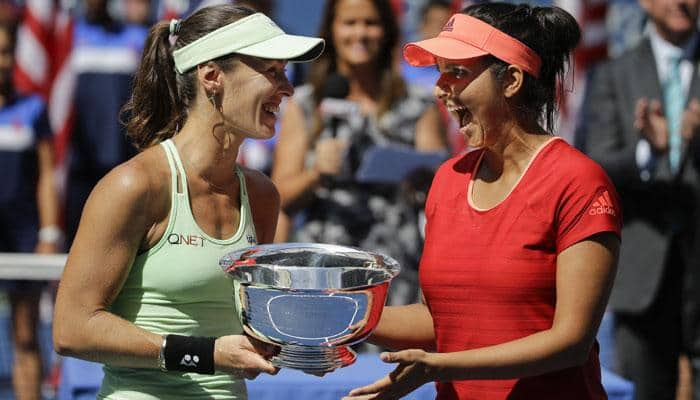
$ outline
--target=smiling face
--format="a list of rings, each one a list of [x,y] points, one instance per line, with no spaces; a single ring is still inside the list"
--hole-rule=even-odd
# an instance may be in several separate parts
[[[379,12],[370,0],[341,0],[336,4],[335,15],[332,25],[332,39],[336,50],[338,66],[341,70],[345,67],[364,65],[374,62],[378,57],[381,50],[384,33]]]
[[[277,116],[282,98],[293,94],[293,88],[285,75],[286,61],[261,59],[253,57],[242,57],[234,69],[224,75],[224,96],[221,100],[221,105],[226,122],[233,127],[236,132],[241,132],[247,137],[259,139],[268,139],[274,135]]]
[[[640,4],[654,23],[660,35],[665,39],[672,43],[679,45],[689,38],[696,28],[700,4],[700,0],[640,0]]]
[[[485,56],[472,59],[456,61],[452,60],[438,59],[437,66],[441,75],[435,87],[436,96],[445,103],[446,107],[459,123],[460,131],[465,137],[465,141],[468,146],[475,148],[487,147],[499,139],[498,131],[504,116],[503,109],[504,99],[496,81],[490,71]]]

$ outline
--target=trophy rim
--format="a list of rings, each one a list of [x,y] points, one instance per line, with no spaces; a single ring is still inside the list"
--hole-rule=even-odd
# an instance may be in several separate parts
[[[229,252],[219,258],[219,266],[228,275],[237,276],[237,270],[255,267],[267,268],[272,271],[279,270],[322,268],[318,266],[288,265],[255,262],[254,258],[249,257],[253,255],[266,255],[276,251],[282,252],[287,251],[291,253],[302,251],[306,249],[328,254],[349,253],[363,254],[381,261],[370,266],[360,267],[349,266],[345,267],[333,267],[331,268],[361,269],[374,269],[387,273],[386,279],[372,283],[343,288],[311,289],[300,289],[254,282],[249,282],[239,279],[241,285],[263,287],[286,291],[316,291],[323,292],[329,290],[335,291],[344,290],[357,290],[375,286],[384,283],[389,283],[401,272],[400,264],[391,256],[374,251],[370,251],[355,247],[323,243],[298,242],[281,243],[259,244]]]

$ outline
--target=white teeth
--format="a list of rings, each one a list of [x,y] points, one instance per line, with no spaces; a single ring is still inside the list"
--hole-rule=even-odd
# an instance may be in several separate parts
[[[275,113],[279,112],[280,108],[279,106],[270,105],[266,105],[262,108],[266,111],[271,113]]]

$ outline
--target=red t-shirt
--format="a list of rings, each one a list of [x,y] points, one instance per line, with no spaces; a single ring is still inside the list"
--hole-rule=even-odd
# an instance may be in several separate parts
[[[551,328],[555,309],[556,293],[556,259],[559,252],[599,232],[612,232],[620,236],[621,216],[618,195],[601,167],[561,139],[554,138],[541,148],[509,195],[499,204],[488,210],[477,210],[468,199],[473,175],[484,151],[475,151],[448,161],[441,166],[434,179],[426,204],[426,240],[420,266],[421,286],[433,318],[438,352],[453,352],[494,345],[514,340]],[[475,380],[438,383],[438,399],[483,400],[508,399],[607,399],[601,382],[597,343],[584,365],[533,377],[505,380]]]

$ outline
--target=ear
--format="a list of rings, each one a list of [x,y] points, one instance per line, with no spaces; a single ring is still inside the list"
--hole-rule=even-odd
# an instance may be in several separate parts
[[[208,97],[213,95],[220,94],[223,83],[223,72],[219,66],[212,62],[207,62],[197,66],[197,80],[202,86],[207,96]]]
[[[525,73],[522,68],[516,65],[511,64],[508,67],[505,75],[503,93],[506,98],[511,98],[515,96],[519,91],[522,87],[524,82],[525,77]]]

